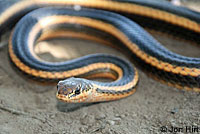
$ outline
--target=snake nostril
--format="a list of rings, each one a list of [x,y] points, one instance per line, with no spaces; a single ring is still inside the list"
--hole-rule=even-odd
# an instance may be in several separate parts
[[[63,92],[63,90],[62,89],[58,89],[57,93],[58,91],[58,94],[62,94]]]

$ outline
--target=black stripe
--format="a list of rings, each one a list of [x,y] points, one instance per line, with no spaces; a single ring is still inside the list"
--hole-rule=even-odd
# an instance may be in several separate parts
[[[137,84],[132,87],[128,89],[125,89],[121,91],[116,91],[113,86],[113,90],[107,89],[102,89],[98,88],[95,90],[99,93],[101,93],[105,94],[103,93],[108,94],[125,94],[131,92],[132,90],[136,90],[135,89],[138,85],[139,83],[139,79],[137,83],[135,83]]]

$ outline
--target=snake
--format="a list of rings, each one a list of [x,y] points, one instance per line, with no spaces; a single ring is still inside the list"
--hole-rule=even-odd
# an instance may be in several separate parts
[[[200,91],[200,58],[188,57],[178,54],[169,50],[149,34],[145,29],[150,29],[161,33],[165,33],[170,36],[174,36],[190,42],[200,43],[200,13],[183,7],[174,6],[167,2],[163,2],[148,0],[31,0],[10,2],[1,2],[0,27],[0,36],[12,29],[9,40],[8,51],[10,59],[19,70],[32,77],[43,80],[53,80],[58,81],[56,97],[60,100],[69,103],[83,103],[98,102],[118,100],[129,96],[135,93],[139,80],[138,72],[131,62],[126,59],[108,54],[97,53],[88,55],[74,59],[61,62],[50,62],[43,60],[36,55],[34,51],[34,47],[38,42],[50,39],[66,37],[84,39],[98,42],[119,49],[125,53],[130,54],[135,63],[151,74],[155,75],[156,79],[170,86],[182,89],[198,92]],[[107,78],[113,80],[108,82],[96,81],[95,78]]]

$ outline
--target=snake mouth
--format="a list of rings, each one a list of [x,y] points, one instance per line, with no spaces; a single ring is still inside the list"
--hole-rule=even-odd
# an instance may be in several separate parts
[[[63,101],[66,101],[66,99],[70,99],[68,98],[70,97],[62,94],[59,94],[57,91],[56,96],[56,98]]]
[[[75,97],[74,98],[72,94],[71,96],[69,95],[59,94],[57,91],[56,96],[56,98],[61,101],[69,103],[78,103],[82,102],[81,99]]]
[[[60,101],[61,100],[66,97],[65,95],[61,94],[60,95],[57,91],[56,95],[56,99],[57,97]]]
[[[65,102],[67,101],[68,103],[70,99],[69,95],[67,95],[61,94],[57,92],[56,94],[56,98],[62,101],[66,101]]]

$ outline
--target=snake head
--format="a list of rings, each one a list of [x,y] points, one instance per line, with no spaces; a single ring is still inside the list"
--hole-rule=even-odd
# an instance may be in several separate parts
[[[64,101],[65,102],[74,103],[87,102],[88,98],[91,96],[92,90],[92,86],[88,80],[80,78],[76,78],[72,77],[62,81],[59,81],[57,85],[57,93],[56,97],[60,100]]]

